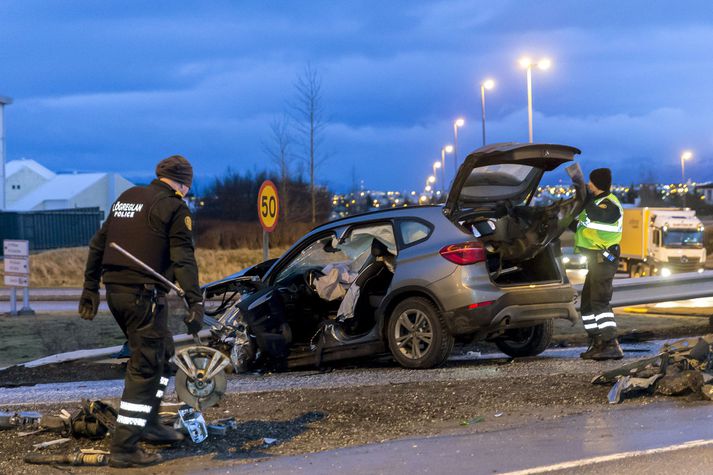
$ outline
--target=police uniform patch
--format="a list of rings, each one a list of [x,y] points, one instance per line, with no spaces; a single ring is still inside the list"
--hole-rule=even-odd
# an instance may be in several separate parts
[[[184,219],[184,224],[185,222],[186,228],[190,231],[192,231],[192,220],[190,216],[186,216]]]
[[[607,208],[607,204],[605,203],[600,203],[602,204],[597,205],[601,208],[605,209]]]

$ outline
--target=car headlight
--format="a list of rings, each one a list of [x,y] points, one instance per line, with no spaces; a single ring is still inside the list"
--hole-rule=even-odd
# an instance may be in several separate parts
[[[566,256],[562,258],[562,260],[563,264],[568,264],[570,262],[570,258]]]
[[[703,273],[704,272],[704,268],[700,268],[696,271],[699,273]]]
[[[587,262],[587,256],[583,255],[580,255],[579,259],[579,263],[582,264],[586,264]]]
[[[669,268],[662,268],[661,271],[661,276],[663,277],[667,277],[671,276],[672,272]]]

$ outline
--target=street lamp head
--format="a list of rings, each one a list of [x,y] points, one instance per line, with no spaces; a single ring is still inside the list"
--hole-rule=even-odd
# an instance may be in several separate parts
[[[458,127],[463,127],[465,122],[463,118],[457,118],[454,123],[455,126]]]
[[[693,154],[691,151],[687,150],[682,153],[681,158],[683,160],[689,160],[693,158]]]
[[[493,79],[485,79],[487,80],[483,81],[482,86],[484,89],[489,90],[493,89],[495,85],[495,83]]]
[[[550,68],[551,66],[551,60],[548,58],[542,58],[538,63],[538,68],[542,70],[546,70]]]
[[[441,163],[440,161],[436,161],[435,163],[434,161],[433,167],[436,168],[436,169],[441,167]]]
[[[428,183],[434,183],[436,181],[436,177],[432,175],[428,177]]]
[[[532,64],[532,60],[528,57],[524,57],[519,60],[520,67],[527,68],[531,66]]]
[[[444,151],[447,153],[452,153],[454,149],[452,145],[449,144],[444,147]]]

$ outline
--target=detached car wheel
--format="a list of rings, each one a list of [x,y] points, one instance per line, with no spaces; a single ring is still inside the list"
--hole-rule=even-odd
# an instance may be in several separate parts
[[[422,369],[435,367],[445,362],[453,349],[454,339],[446,330],[437,309],[429,300],[419,297],[412,297],[406,299],[395,307],[390,316],[387,331],[388,345],[395,360],[404,367]]]
[[[543,352],[550,345],[554,327],[554,320],[549,320],[544,323],[529,327],[516,329],[507,330],[504,335],[494,341],[499,350],[511,357],[519,357],[534,356]]]

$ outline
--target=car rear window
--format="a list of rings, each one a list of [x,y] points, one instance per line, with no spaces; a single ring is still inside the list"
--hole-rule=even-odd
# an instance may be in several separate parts
[[[470,199],[504,197],[517,194],[527,186],[526,182],[529,176],[535,172],[535,168],[529,165],[513,164],[495,164],[476,168],[472,171],[465,184],[461,192],[461,197],[465,199]]]

